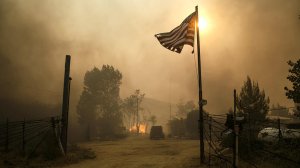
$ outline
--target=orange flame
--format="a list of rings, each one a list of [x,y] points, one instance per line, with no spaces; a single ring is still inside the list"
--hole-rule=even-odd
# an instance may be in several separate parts
[[[144,134],[146,133],[147,125],[142,123],[140,123],[139,126],[139,133]],[[129,129],[130,132],[135,133],[137,132],[137,128],[135,124],[134,126],[133,126],[130,128]]]

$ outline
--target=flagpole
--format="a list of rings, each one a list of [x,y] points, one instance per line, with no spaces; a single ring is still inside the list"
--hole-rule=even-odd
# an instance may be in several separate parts
[[[204,150],[204,127],[203,118],[203,114],[202,89],[202,84],[201,67],[200,49],[200,39],[199,35],[198,18],[198,6],[195,6],[196,14],[196,24],[197,42],[197,46],[198,64],[198,77],[199,93],[199,123],[200,141],[200,162],[203,163],[204,163],[205,159]]]

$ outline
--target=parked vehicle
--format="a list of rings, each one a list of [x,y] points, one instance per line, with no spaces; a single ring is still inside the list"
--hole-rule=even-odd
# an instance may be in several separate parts
[[[261,130],[258,135],[258,139],[263,141],[274,142],[278,141],[279,139],[279,129],[270,127],[269,127]],[[281,138],[284,139],[300,139],[300,129],[296,129],[282,128],[281,131]]]
[[[152,126],[150,132],[150,139],[164,139],[165,137],[163,131],[162,126]]]
[[[278,141],[279,137],[279,129],[271,127],[269,127],[262,129],[258,134],[258,139],[264,141],[270,142],[274,142]],[[282,132],[283,134],[283,129]]]

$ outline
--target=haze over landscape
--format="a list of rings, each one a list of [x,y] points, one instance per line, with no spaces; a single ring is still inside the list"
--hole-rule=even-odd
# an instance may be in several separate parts
[[[157,168],[244,167],[283,168],[300,166],[300,0],[189,0],[106,0],[0,0],[0,167],[25,167],[35,168],[44,167],[133,168]],[[201,65],[202,77],[198,78],[198,68]],[[197,61],[200,52],[201,64]],[[201,78],[202,88],[198,84]]]
[[[300,0],[289,0],[284,3],[280,0],[266,0],[238,1],[232,0],[220,1],[216,0],[204,1],[161,1],[157,0],[145,1],[136,0],[128,1],[119,0],[105,1],[46,1],[41,2],[36,0],[18,1],[1,0],[0,5],[0,63],[1,99],[13,98],[29,101],[39,101],[52,104],[61,103],[64,61],[66,53],[72,55],[71,72],[72,78],[70,108],[73,115],[83,86],[83,78],[86,71],[107,64],[111,65],[120,70],[123,75],[121,90],[121,97],[126,97],[136,89],[140,89],[146,93],[146,97],[176,104],[180,99],[197,101],[197,82],[194,58],[191,47],[185,47],[182,54],[173,53],[163,48],[154,37],[156,33],[169,31],[176,26],[189,14],[194,11],[194,6],[199,5],[199,15],[204,17],[207,21],[207,27],[201,34],[201,45],[203,88],[204,98],[208,100],[208,105],[204,108],[211,113],[225,113],[232,105],[232,92],[234,88],[239,90],[248,75],[255,80],[270,98],[271,103],[292,106],[292,101],[286,99],[283,87],[289,84],[286,78],[288,71],[287,60],[296,60],[300,53],[300,23],[298,19]]]

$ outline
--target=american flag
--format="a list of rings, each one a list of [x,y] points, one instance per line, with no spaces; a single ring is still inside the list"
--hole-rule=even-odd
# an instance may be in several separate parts
[[[194,45],[194,39],[196,12],[194,12],[188,16],[182,23],[171,31],[169,32],[156,34],[155,37],[157,38],[161,45],[170,50],[179,53],[181,53],[182,49],[185,44],[189,45],[193,47]]]

